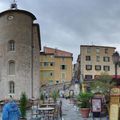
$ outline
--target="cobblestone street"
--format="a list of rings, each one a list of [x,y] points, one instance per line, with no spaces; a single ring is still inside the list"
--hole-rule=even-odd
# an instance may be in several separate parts
[[[63,104],[62,108],[63,114],[62,112],[63,116],[63,119],[61,120],[93,120],[93,118],[92,119],[92,114],[90,118],[86,119],[82,118],[79,111],[77,107],[70,103],[70,101],[65,99],[62,99]],[[99,119],[101,118],[98,118],[94,119],[95,120],[107,120],[107,118],[103,118]]]

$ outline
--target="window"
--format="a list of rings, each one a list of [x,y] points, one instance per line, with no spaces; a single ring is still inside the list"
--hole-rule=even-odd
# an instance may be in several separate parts
[[[92,75],[85,75],[85,80],[90,81],[88,80],[92,80]]]
[[[90,61],[91,60],[91,56],[86,56],[86,61]]]
[[[91,53],[91,48],[89,46],[87,49],[87,53]]]
[[[53,85],[53,80],[49,80],[49,85]]]
[[[8,43],[8,51],[15,51],[15,41],[14,40],[10,40]]]
[[[9,84],[9,93],[15,93],[15,85],[13,81],[10,81]]]
[[[96,53],[100,53],[100,49],[98,48],[96,48]]]
[[[100,75],[94,75],[94,79],[99,79],[100,77]]]
[[[103,66],[103,70],[106,71],[110,71],[110,66]]]
[[[51,55],[50,57],[53,58],[55,56]]]
[[[50,76],[50,73],[46,72],[43,72],[42,74],[44,78],[46,78]]]
[[[100,56],[96,56],[96,61],[99,62],[100,62]]]
[[[48,66],[49,65],[48,62],[44,62],[44,66]]]
[[[54,63],[52,62],[51,61],[50,66],[54,66]]]
[[[53,74],[54,73],[50,72],[50,76],[53,76]]]
[[[63,73],[61,75],[63,81],[65,78],[65,73]]]
[[[86,70],[92,70],[92,65],[86,65]]]
[[[106,57],[108,56],[104,57],[103,58],[104,63],[105,62],[109,62],[110,61],[110,57]]]
[[[95,65],[95,70],[101,70],[101,65]]]
[[[105,54],[108,54],[108,48],[105,48]]]
[[[64,70],[66,70],[66,65],[61,65],[61,69]]]
[[[60,82],[57,80],[56,83],[57,84]]]
[[[15,75],[15,61],[11,60],[10,62],[9,60],[9,75]]]
[[[40,66],[42,66],[42,62],[40,62]]]
[[[65,58],[63,56],[62,59],[63,63],[65,60]]]

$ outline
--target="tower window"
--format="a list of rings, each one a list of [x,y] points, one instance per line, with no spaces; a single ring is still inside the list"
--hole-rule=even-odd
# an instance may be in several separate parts
[[[15,41],[14,40],[10,40],[8,43],[8,50],[11,51],[15,51]]]
[[[11,60],[13,61],[9,61],[9,75],[15,75],[15,61]]]
[[[15,93],[15,83],[12,81],[10,81],[9,84],[9,93]]]

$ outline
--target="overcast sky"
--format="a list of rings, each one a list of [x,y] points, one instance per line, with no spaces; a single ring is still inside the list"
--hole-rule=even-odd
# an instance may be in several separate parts
[[[78,55],[80,52],[80,45],[99,45],[116,47],[118,52],[120,52],[120,0],[17,0],[18,7],[19,9],[23,9],[33,13],[36,17],[38,19],[34,22],[38,22],[40,25],[41,33],[41,37],[42,49],[44,45],[45,46],[46,46],[59,49],[73,53],[74,60],[73,61],[75,64]],[[0,0],[0,10],[1,12],[7,9],[9,9],[10,3],[14,0]]]

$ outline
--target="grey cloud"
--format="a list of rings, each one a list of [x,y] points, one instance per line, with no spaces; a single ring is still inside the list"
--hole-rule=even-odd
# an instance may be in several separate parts
[[[31,12],[37,17],[37,21],[40,25],[41,30],[42,46],[45,45],[50,47],[59,48],[67,51],[74,52],[75,62],[76,60],[80,50],[79,46],[82,44],[93,44],[91,43],[98,45],[108,45],[116,47],[117,47],[118,50],[120,46],[120,31],[120,0],[34,0],[36,1],[28,0],[19,0],[21,1],[17,1],[19,9],[20,8],[25,9]],[[0,10],[4,9],[4,8],[9,6],[9,0],[6,0],[7,2],[3,0],[1,1],[0,2]]]

